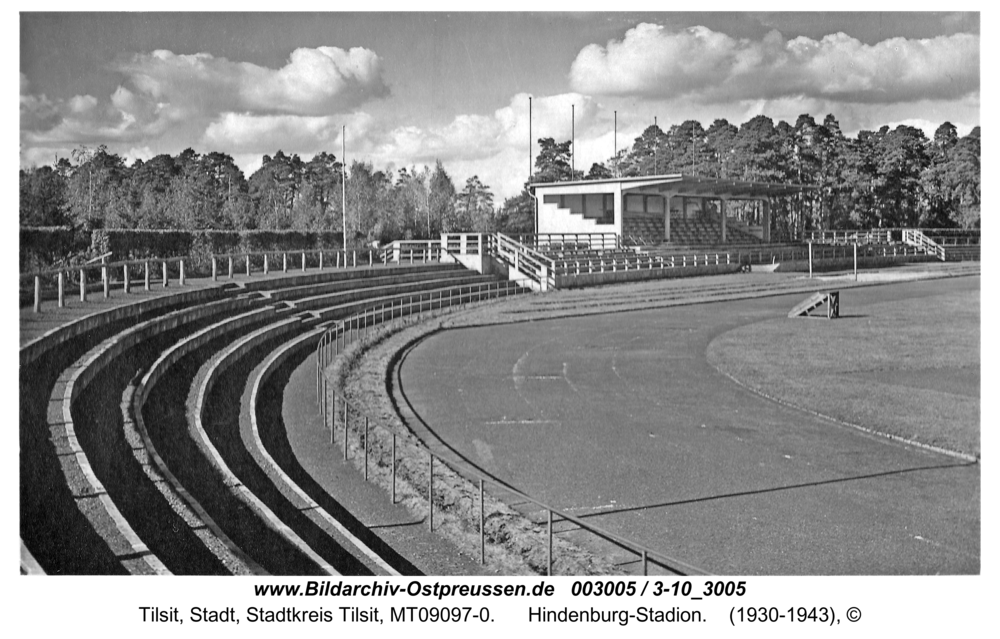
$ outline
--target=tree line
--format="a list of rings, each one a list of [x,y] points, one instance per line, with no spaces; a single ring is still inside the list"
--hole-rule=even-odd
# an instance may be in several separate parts
[[[604,162],[593,164],[587,173],[571,170],[569,142],[557,143],[551,138],[540,140],[541,148],[533,181],[540,182],[681,173],[715,178],[814,185],[816,189],[804,192],[794,206],[803,214],[806,228],[829,229],[892,227],[972,228],[980,225],[980,127],[959,138],[956,127],[947,121],[939,126],[930,140],[920,129],[910,126],[882,127],[877,131],[862,130],[853,139],[844,135],[836,118],[828,114],[820,124],[811,115],[800,115],[794,125],[757,115],[738,127],[719,118],[707,129],[692,119],[664,130],[653,124],[632,143]],[[504,203],[504,207],[531,204],[526,191]]]
[[[104,228],[149,229],[172,229],[341,231],[345,199],[348,237],[367,242],[409,238],[431,238],[450,231],[495,231],[497,213],[490,188],[473,175],[459,191],[441,161],[433,167],[401,168],[395,173],[375,169],[371,163],[355,161],[347,168],[346,193],[343,187],[344,166],[334,155],[322,151],[307,161],[279,150],[274,156],[264,155],[261,167],[246,178],[231,156],[217,152],[199,154],[189,148],[175,156],[164,154],[126,166],[125,160],[102,145],[94,149],[79,147],[70,158],[59,158],[54,165],[20,169],[20,225],[25,226],[69,226],[88,230]]]
[[[816,185],[796,202],[807,228],[936,227],[978,227],[980,222],[980,128],[959,138],[956,127],[945,121],[929,140],[920,129],[903,125],[844,136],[835,117],[828,114],[821,124],[804,114],[793,125],[758,115],[738,127],[720,118],[706,129],[693,119],[664,130],[654,124],[614,156],[584,172],[571,169],[571,142],[540,138],[534,173],[519,194],[496,206],[491,188],[474,175],[458,190],[443,164],[383,171],[366,162],[353,161],[346,171],[347,236],[357,241],[432,238],[443,232],[531,232],[535,206],[527,187],[528,183],[678,173],[718,178]],[[342,229],[344,166],[334,155],[322,151],[307,161],[280,151],[263,157],[262,165],[248,179],[229,155],[217,152],[200,154],[189,148],[175,156],[164,154],[130,164],[102,145],[94,149],[81,147],[52,165],[20,169],[20,222],[22,226],[71,226],[75,228],[334,230]]]

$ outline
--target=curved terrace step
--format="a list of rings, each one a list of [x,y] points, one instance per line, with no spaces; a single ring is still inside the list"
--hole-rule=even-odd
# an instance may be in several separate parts
[[[232,352],[229,348],[232,334],[239,329],[248,330],[255,330],[258,325],[264,327],[256,331],[251,340],[266,335],[271,339],[285,327],[303,323],[303,318],[288,318],[288,313],[269,307],[229,319],[202,330],[165,352],[152,367],[140,386],[142,400],[136,417],[142,416],[143,406],[151,388],[155,387],[166,370],[177,364],[183,358],[190,358],[185,379],[192,382],[171,380],[170,386],[187,387],[192,388],[191,393],[195,393],[193,384],[199,385],[201,398],[205,393],[204,382],[215,378],[216,373],[209,373],[212,369],[212,362],[221,357],[229,358],[228,354],[211,356],[212,351],[221,349],[226,353]],[[203,409],[198,408],[198,394],[192,398],[196,407],[189,412],[190,427],[200,444],[195,452],[191,450],[191,445],[187,446],[189,453],[194,452],[200,457],[201,474],[206,475],[204,466],[208,459],[212,459],[217,470],[224,467],[218,463],[221,458],[210,450],[216,446],[205,436],[204,421],[200,430],[197,425],[198,417]],[[206,500],[206,493],[214,492],[203,484],[196,487],[190,485],[185,492],[190,496],[195,493],[200,493],[201,497],[195,499]],[[256,501],[255,496],[237,489],[246,503],[252,504],[257,512],[265,512]],[[184,444],[176,434],[166,439],[168,446],[184,448]],[[299,561],[309,554],[302,545],[292,543],[296,548]],[[164,458],[191,459],[191,455],[177,455],[175,450],[173,455],[164,451]],[[236,485],[233,481],[233,474],[222,469],[221,474],[230,485]],[[272,527],[286,532],[277,518],[271,518]],[[228,511],[216,504],[225,517],[233,517],[232,508]],[[233,540],[239,535],[236,531],[229,535],[221,533],[226,539]],[[148,409],[145,420],[138,419],[135,421],[149,423]],[[246,546],[247,539],[232,544]],[[183,475],[188,469],[174,471],[178,475]],[[219,502],[218,494],[207,497]],[[273,565],[267,569],[273,571],[281,568]],[[245,340],[240,340],[240,344],[237,348],[243,348]],[[307,571],[295,569],[295,575]],[[199,373],[194,372],[195,365],[199,367]],[[172,429],[177,430],[180,424],[175,424]],[[188,479],[180,479],[186,486]],[[262,557],[259,562],[262,566],[265,561]],[[345,310],[335,308],[334,313]],[[178,421],[175,414],[170,419]],[[207,506],[201,510],[213,510]],[[170,467],[163,469],[169,474]],[[154,435],[150,438],[156,440],[158,436]],[[295,536],[286,534],[290,539]],[[152,430],[157,429],[154,423]],[[228,388],[231,384],[223,384]],[[168,459],[167,464],[173,465]]]
[[[137,566],[134,560],[144,552],[140,543],[131,552],[135,539],[129,540],[128,527],[115,524],[114,510],[104,503],[109,500],[105,485],[95,476],[86,453],[80,447],[72,406],[94,375],[109,363],[117,334],[137,329],[133,322],[153,319],[171,309],[218,298],[226,292],[220,289],[188,291],[170,296],[158,297],[88,314],[29,338],[20,349],[20,507],[22,540],[46,571],[53,574],[112,574],[129,571],[122,562],[143,573],[151,565]],[[115,556],[107,542],[94,529],[90,518],[99,518],[106,530],[116,530],[114,544],[120,554]]]
[[[403,267],[400,272],[387,275],[377,271],[365,278],[358,277],[305,285],[262,291],[261,294],[273,301],[281,301],[317,297],[328,294],[382,286],[410,284],[435,279],[442,280],[470,276],[471,272],[460,266],[446,265],[447,268]]]
[[[303,510],[333,536],[339,539],[378,574],[403,575],[395,566],[408,573],[414,572],[412,566],[377,538],[318,484],[302,470],[289,447],[283,423],[274,423],[273,415],[276,408],[280,420],[280,394],[271,389],[271,395],[266,392],[276,374],[290,360],[299,358],[304,351],[309,356],[327,327],[322,324],[304,334],[295,336],[279,345],[251,373],[248,383],[248,402],[242,403],[247,419],[241,419],[241,433],[251,452],[268,474],[297,500]],[[283,442],[284,446],[272,453],[265,439],[274,447],[276,442]]]
[[[42,316],[30,318],[27,335],[22,321],[21,376],[21,529],[26,552],[55,573],[110,574],[124,572],[169,571],[156,565],[158,559],[132,527],[134,522],[149,529],[149,521],[120,512],[120,503],[139,502],[154,494],[169,504],[170,511],[221,557],[224,572],[262,571],[252,560],[232,554],[235,545],[213,537],[212,527],[199,520],[204,510],[194,501],[161,460],[144,429],[141,411],[133,415],[131,404],[141,406],[148,392],[143,384],[135,385],[128,378],[152,358],[147,351],[173,331],[192,331],[199,317],[229,313],[256,303],[252,290],[306,286],[311,282],[380,275],[388,270],[411,273],[419,269],[438,272],[465,271],[460,267],[433,264],[293,274],[278,278],[212,284],[121,303],[122,299],[97,301],[97,310],[80,317],[81,308],[54,309]],[[88,403],[103,411],[101,420],[73,405],[93,394]],[[97,528],[116,531],[110,544],[94,529],[94,518],[105,522]],[[121,397],[125,403],[111,411],[100,402],[110,396]],[[135,491],[122,485],[125,476],[138,480]],[[81,416],[92,424],[80,431]],[[195,573],[217,572],[203,565]],[[108,492],[125,491],[112,500]],[[94,464],[95,452],[102,456],[102,462]],[[95,439],[88,452],[87,437]]]
[[[373,574],[394,575],[400,573],[321,506],[280,468],[264,447],[260,439],[256,407],[261,400],[260,388],[270,374],[289,354],[289,343],[302,349],[302,344],[317,340],[325,327],[316,328],[307,322],[286,322],[265,326],[228,345],[203,368],[197,401],[190,416],[201,436],[203,445],[222,472],[250,493],[244,497],[253,500],[257,510],[319,565],[348,574]],[[329,496],[323,496],[322,501],[329,501]]]
[[[261,326],[289,318],[287,313],[278,313],[273,307],[265,307],[223,320],[198,331],[173,345],[162,353],[143,378],[136,392],[135,414],[161,462],[163,471],[173,477],[191,506],[224,542],[228,548],[262,573],[324,574],[314,563],[288,544],[286,539],[262,521],[249,505],[233,497],[220,475],[197,442],[197,434],[190,433],[187,406],[201,368],[220,350],[232,341],[232,334],[238,331],[254,330]]]
[[[233,496],[252,510],[257,516],[325,574],[336,575],[341,573],[327,557],[320,555],[290,526],[271,507],[277,499],[272,486],[262,474],[244,448],[238,430],[239,411],[236,412],[237,429],[232,430],[234,393],[237,407],[243,386],[239,380],[240,374],[225,376],[230,368],[239,368],[240,360],[271,340],[302,327],[303,317],[291,317],[268,324],[255,330],[245,337],[225,346],[200,368],[192,385],[189,397],[191,402],[187,417],[189,428],[200,451],[209,460],[225,487]],[[222,405],[222,414],[217,410],[209,419],[210,400],[216,387],[225,399],[216,401]],[[268,504],[260,497],[261,493],[268,499]]]
[[[288,306],[301,311],[335,306],[377,298],[392,297],[397,299],[429,290],[439,290],[458,287],[479,285],[497,281],[495,277],[488,275],[470,274],[466,271],[457,276],[431,279],[422,279],[407,283],[395,283],[312,296],[285,302]]]
[[[518,288],[518,284],[512,281],[490,278],[480,282],[433,288],[428,288],[410,293],[384,295],[320,308],[307,312],[323,321],[341,318],[371,309],[380,309],[379,312],[391,316],[397,306],[403,306],[415,298],[427,300],[428,305],[449,306],[461,300],[469,301],[478,297],[484,299],[489,298],[491,291],[500,295],[506,295]]]
[[[199,447],[224,478],[224,482],[275,529],[281,531],[294,546],[325,571],[343,567],[353,574],[370,571],[382,574],[398,574],[397,570],[324,509],[283,471],[261,442],[256,412],[261,385],[273,369],[291,353],[318,339],[322,329],[311,329],[310,323],[298,316],[265,325],[242,338],[223,347],[196,375],[190,396],[194,399],[188,418],[199,442]],[[493,290],[493,294],[505,294],[515,287],[513,283],[501,282]],[[361,563],[345,561],[343,554],[346,547]],[[234,419],[232,407],[238,404],[244,407],[238,419]],[[343,313],[344,307],[327,309],[332,314]],[[260,359],[266,360],[250,373],[249,368]],[[238,388],[253,387],[239,398]],[[283,340],[287,340],[286,346],[267,350]],[[362,304],[371,307],[372,300],[360,300]],[[469,286],[461,300],[470,296]],[[330,500],[329,495],[317,496],[323,500]]]
[[[325,510],[287,475],[269,454],[260,439],[256,416],[260,384],[291,350],[303,348],[302,344],[317,340],[323,330],[310,330],[310,323],[299,318],[291,318],[282,322],[266,325],[227,346],[200,370],[196,380],[197,391],[191,390],[195,400],[188,417],[202,450],[225,478],[225,483],[276,529],[280,530],[291,543],[325,570],[334,570],[333,564],[344,567],[353,574],[370,571],[382,574],[399,574],[394,568]],[[359,297],[347,306],[371,307],[381,298],[367,299],[372,295],[383,291],[385,287],[370,287],[352,292],[351,297]],[[267,362],[261,367],[249,395],[239,399],[236,390],[251,383],[243,376],[249,374],[248,367],[262,357]],[[265,357],[268,344],[293,336],[289,344]],[[428,274],[415,292],[440,283]],[[494,294],[506,293],[514,283],[500,282],[494,289]],[[333,315],[341,315],[348,310],[342,305],[320,311]],[[234,420],[232,406],[237,404],[250,407],[241,411],[240,419]],[[459,282],[458,288],[470,288],[465,277],[446,280]],[[478,276],[473,281],[477,283],[494,282],[493,278]],[[345,548],[357,560],[352,562],[344,557]],[[301,331],[308,331],[304,337],[293,337]],[[229,376],[230,369],[240,370]],[[448,291],[432,287],[431,291]]]
[[[141,537],[147,550],[154,550],[158,559],[173,567],[173,571],[206,574],[226,572],[215,556],[187,546],[199,537],[185,534],[189,529],[201,526],[188,515],[171,509],[180,502],[170,490],[156,483],[158,477],[143,466],[147,453],[141,441],[127,436],[131,418],[128,411],[107,401],[108,397],[120,396],[132,386],[133,372],[146,366],[155,356],[157,345],[173,339],[215,316],[248,306],[251,301],[232,299],[184,308],[146,320],[103,341],[63,372],[61,411],[50,409],[49,424],[57,450],[62,443],[57,439],[64,436],[80,466],[92,477],[91,488],[108,496],[104,513],[88,511],[88,517],[97,532],[108,523],[105,514],[111,517],[122,535]],[[64,462],[64,474],[70,486],[76,481],[78,469]],[[103,536],[112,548],[121,541],[107,538],[106,531]],[[73,421],[60,423],[68,413]],[[156,565],[157,572],[164,572],[163,566]]]

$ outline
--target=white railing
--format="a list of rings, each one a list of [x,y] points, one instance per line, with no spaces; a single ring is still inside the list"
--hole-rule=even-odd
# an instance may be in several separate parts
[[[893,229],[870,229],[868,230],[813,230],[804,232],[803,241],[818,244],[833,244],[837,245],[852,244],[866,245],[873,244],[889,244],[893,242]],[[899,233],[898,228],[894,232]]]
[[[524,245],[537,250],[575,249],[611,250],[621,247],[620,237],[615,233],[543,233],[539,234],[525,234],[508,236]]]
[[[475,233],[442,233],[440,245],[445,252],[462,255],[483,255],[489,241],[483,239],[487,237],[487,234]]]
[[[957,229],[953,228],[941,229],[919,229],[924,235],[936,243],[944,247],[953,246],[975,246],[981,244],[981,231],[977,229]]]
[[[401,264],[439,261],[442,253],[442,242],[437,240],[397,240],[379,249],[379,258],[383,264],[394,263]]]
[[[534,281],[538,290],[545,291],[555,287],[554,272],[555,263],[552,259],[502,233],[495,233],[488,237],[492,244],[488,247],[491,253],[519,273]]]
[[[903,242],[908,245],[913,246],[929,254],[936,255],[940,260],[945,261],[945,253],[944,248],[925,235],[920,229],[903,229]]]

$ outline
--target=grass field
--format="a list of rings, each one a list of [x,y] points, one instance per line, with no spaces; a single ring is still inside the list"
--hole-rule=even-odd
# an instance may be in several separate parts
[[[979,279],[957,280],[941,287],[939,295],[850,307],[840,320],[774,319],[739,327],[720,335],[709,344],[708,361],[718,369],[759,392],[791,404],[843,421],[914,441],[976,456],[980,455],[980,399]]]

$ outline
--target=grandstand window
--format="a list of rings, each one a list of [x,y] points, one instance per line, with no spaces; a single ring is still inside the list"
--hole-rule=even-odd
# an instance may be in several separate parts
[[[576,213],[583,213],[583,194],[568,194],[563,196],[563,203],[562,208],[567,208]]]
[[[563,194],[559,195],[544,195],[543,204],[555,204],[558,208],[568,209],[575,214],[581,214],[585,217],[596,220],[600,224],[614,224],[614,194]]]
[[[585,200],[585,212],[588,214],[596,214],[599,212],[603,213],[605,209],[604,204],[604,199],[603,194],[588,194],[584,196]]]
[[[646,212],[655,213],[663,213],[664,207],[664,202],[662,196],[648,196],[646,199]]]
[[[643,203],[644,196],[640,195],[625,195],[625,210],[628,212],[644,212],[644,201]]]

